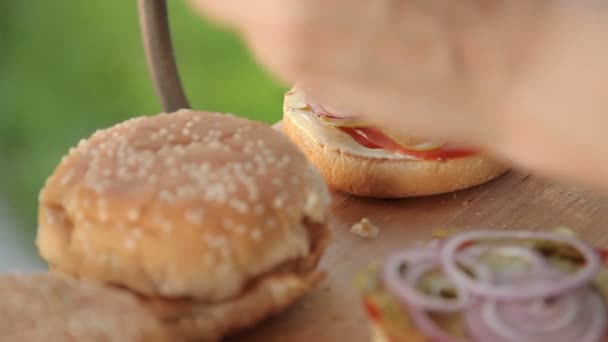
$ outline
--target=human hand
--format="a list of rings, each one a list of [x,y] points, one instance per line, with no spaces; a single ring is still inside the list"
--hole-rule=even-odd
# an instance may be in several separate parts
[[[604,66],[608,51],[604,39],[608,29],[602,14],[597,14],[596,2],[530,1],[494,1],[468,0],[456,2],[444,0],[422,0],[400,1],[381,0],[353,2],[346,0],[261,0],[255,1],[191,0],[198,8],[240,31],[260,61],[285,82],[296,83],[318,102],[359,114],[381,125],[399,128],[415,134],[463,141],[481,146],[527,167],[545,172],[550,175],[585,181],[602,179],[608,172],[608,157],[598,156],[597,147],[608,148],[608,142],[603,142],[603,128],[608,124],[602,84],[608,83],[608,68]]]
[[[521,46],[529,42],[527,38],[538,24],[539,13],[546,6],[520,1],[515,4],[485,5],[476,0],[461,1],[457,3],[443,0],[407,1],[376,0],[353,3],[347,0],[266,0],[254,1],[193,0],[197,7],[241,31],[261,61],[285,81],[295,84],[319,101],[360,113],[382,122],[402,121],[411,129],[422,130],[428,135],[462,135],[462,126],[467,130],[477,127],[479,112],[489,112],[490,98],[504,90],[512,69],[521,57]],[[520,23],[514,31],[511,24],[517,19]]]

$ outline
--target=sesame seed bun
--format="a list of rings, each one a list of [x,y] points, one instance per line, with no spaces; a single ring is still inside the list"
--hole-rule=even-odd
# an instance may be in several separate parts
[[[136,118],[97,133],[70,151],[47,181],[40,195],[38,246],[42,256],[54,271],[127,288],[151,300],[176,301],[188,300],[190,307],[230,302],[248,292],[268,276],[285,275],[301,281],[300,287],[309,290],[314,284],[308,280],[317,273],[316,266],[329,238],[326,222],[330,197],[320,174],[286,138],[268,126],[229,115],[183,110],[175,113]],[[216,329],[213,334],[222,335],[242,326],[223,322],[231,329]],[[260,303],[260,312],[274,312],[274,302]],[[291,303],[307,291],[302,292],[289,298]]]
[[[317,166],[329,186],[337,190],[361,196],[388,198],[396,198],[422,196],[446,193],[482,184],[504,174],[508,169],[507,164],[482,154],[476,154],[460,158],[444,160],[422,160],[407,158],[397,153],[380,150],[367,149],[336,128],[325,125],[313,114],[303,109],[298,94],[291,91],[285,97],[283,127],[285,133],[306,155],[313,164]]]
[[[3,341],[33,342],[46,341],[78,342],[82,341],[101,342],[115,341],[120,342],[152,342],[171,341],[158,319],[140,305],[135,297],[123,291],[103,287],[87,282],[79,282],[75,280],[48,274],[36,274],[32,275],[0,275],[0,296],[2,300],[0,307],[0,335]]]

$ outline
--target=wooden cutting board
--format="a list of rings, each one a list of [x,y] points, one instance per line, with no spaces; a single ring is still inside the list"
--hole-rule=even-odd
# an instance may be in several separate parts
[[[334,239],[320,266],[328,272],[328,277],[320,287],[288,311],[237,337],[235,341],[267,342],[278,341],[300,342],[369,341],[368,325],[358,296],[351,282],[355,274],[373,260],[381,260],[389,253],[412,241],[430,238],[439,230],[443,228],[462,230],[477,228],[508,229],[550,229],[560,226],[567,226],[578,232],[587,241],[597,246],[608,247],[608,199],[582,190],[564,186],[525,173],[511,172],[498,179],[478,187],[450,194],[423,198],[398,200],[380,200],[360,198],[339,193],[333,195],[331,224],[334,234]],[[349,232],[350,227],[365,217],[382,228],[380,236],[374,240],[365,240]]]

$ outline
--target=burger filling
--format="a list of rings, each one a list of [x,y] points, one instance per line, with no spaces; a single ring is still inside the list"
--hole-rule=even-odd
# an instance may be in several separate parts
[[[456,147],[449,144],[430,141],[429,140],[405,135],[385,129],[381,130],[352,115],[341,113],[329,107],[311,103],[302,98],[301,101],[296,101],[296,110],[305,111],[316,117],[321,124],[338,130],[349,136],[353,141],[362,146],[369,149],[379,149],[406,155],[413,158],[423,160],[440,160],[451,159],[469,156],[476,153],[474,150]],[[297,94],[293,91],[286,96],[293,96]]]
[[[371,267],[360,274],[356,284],[362,293],[364,306],[369,317],[389,341],[488,341],[503,342],[518,341],[550,342],[586,341],[590,342],[605,341],[607,336],[608,270],[608,252],[593,249],[567,233],[543,233],[519,231],[474,231],[455,235],[438,243],[406,249],[390,257],[384,265]]]

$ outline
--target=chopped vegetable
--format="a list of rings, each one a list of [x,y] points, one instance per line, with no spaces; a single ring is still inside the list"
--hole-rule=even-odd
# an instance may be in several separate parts
[[[557,342],[599,342],[605,338],[608,325],[607,307],[608,297],[608,271],[599,253],[570,234],[511,231],[475,231],[452,235],[439,244],[410,248],[393,255],[383,267],[367,271],[364,276],[366,287],[359,286],[368,307],[374,307],[374,321],[396,338],[390,341],[407,341],[419,338],[421,333],[432,341],[485,341],[508,342],[512,341]]]

